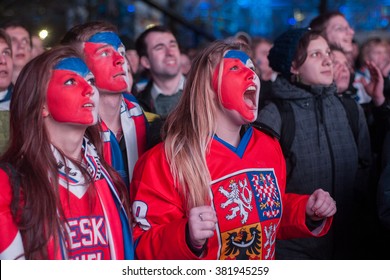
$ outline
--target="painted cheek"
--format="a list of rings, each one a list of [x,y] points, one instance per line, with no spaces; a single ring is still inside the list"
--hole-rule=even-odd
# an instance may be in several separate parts
[[[101,44],[91,43],[85,43],[84,47],[84,51],[86,63],[88,67],[91,71],[94,74],[97,86],[101,87],[98,85],[100,81],[104,81],[107,80],[107,77],[104,78],[105,71],[104,70],[107,66],[105,68],[105,63],[103,60],[96,56],[96,53]]]
[[[224,59],[224,69],[222,74],[221,89],[221,102],[224,107],[228,109],[233,109],[234,105],[237,101],[237,96],[240,95],[236,93],[239,91],[233,89],[237,88],[235,81],[232,81],[232,77],[234,80],[236,76],[228,77],[229,73],[227,69],[229,68],[229,59]],[[217,93],[218,91],[218,79],[220,64],[218,64],[214,71],[213,77],[213,81],[212,85],[215,92]]]
[[[47,93],[47,99],[48,109],[50,113],[55,120],[60,122],[64,121],[64,117],[66,114],[66,106],[60,106],[64,103],[64,99],[62,89],[60,85],[61,81],[60,80],[60,75],[57,75],[57,70],[55,70],[49,83]]]
[[[78,96],[82,94],[74,92],[69,92],[60,87],[53,85],[49,85],[47,102],[49,111],[53,119],[58,122],[78,123],[85,124],[89,124],[93,122],[93,118],[91,113],[85,113],[81,112],[81,106],[82,106],[80,98]]]
[[[222,80],[221,88],[222,96],[222,105],[226,108],[231,110],[235,110],[242,115],[247,109],[243,99],[243,95],[245,91],[245,87],[243,84],[243,77],[240,73],[230,77],[226,75]]]
[[[103,89],[110,90],[111,84],[112,82],[110,78],[111,76],[109,72],[110,68],[110,65],[107,65],[107,60],[100,57],[96,54],[99,48],[103,46],[103,44],[91,43],[87,42],[84,46],[84,51],[86,59],[86,63],[88,67],[94,75],[97,87]]]
[[[227,109],[236,111],[243,117],[247,120],[251,121],[254,119],[254,115],[252,111],[248,109],[248,107],[245,102],[243,95],[246,89],[243,83],[243,75],[239,74],[238,76],[230,77],[226,77],[222,81],[221,89],[222,95],[222,105]]]

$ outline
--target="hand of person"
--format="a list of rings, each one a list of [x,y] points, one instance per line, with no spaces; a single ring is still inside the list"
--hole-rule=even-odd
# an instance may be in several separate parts
[[[216,211],[210,206],[201,206],[192,208],[189,212],[188,223],[190,239],[191,244],[196,248],[200,248],[205,244],[206,240],[214,235],[215,226],[217,222]]]
[[[383,77],[388,77],[390,72],[390,62],[388,61],[386,61],[384,62],[382,67],[380,67],[381,72]]]
[[[336,213],[337,208],[336,207],[336,203],[330,195],[329,193],[321,189],[316,189],[309,198],[306,205],[306,214],[310,219],[314,221],[318,221],[332,216]]]
[[[364,88],[369,96],[371,97],[374,104],[377,107],[383,104],[385,100],[384,93],[384,80],[380,69],[373,62],[367,61],[366,64],[371,76],[370,82],[367,82],[365,78],[363,76],[359,81],[364,87]]]
[[[347,70],[345,65],[340,63],[337,63],[333,65],[334,73],[334,80],[336,84],[338,93],[341,93],[347,90],[350,77],[350,72]]]
[[[342,64],[338,63],[337,64],[333,64],[333,66],[334,76],[336,77],[340,76],[342,68],[343,68]]]

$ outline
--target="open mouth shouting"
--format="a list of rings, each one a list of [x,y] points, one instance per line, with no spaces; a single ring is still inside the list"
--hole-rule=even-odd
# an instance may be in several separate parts
[[[252,85],[248,87],[244,93],[243,97],[244,99],[245,104],[247,105],[248,109],[253,110],[257,110],[257,90],[256,86]]]

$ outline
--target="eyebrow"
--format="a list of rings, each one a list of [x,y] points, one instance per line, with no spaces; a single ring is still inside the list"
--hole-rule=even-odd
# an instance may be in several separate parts
[[[152,47],[152,49],[154,49],[161,46],[165,46],[165,43],[158,43],[158,44]],[[177,41],[172,39],[172,41],[171,39],[168,43],[168,45],[173,43],[176,44],[177,44]]]
[[[308,53],[315,52],[331,52],[329,48],[327,48],[324,50],[320,48],[317,48],[313,49],[308,49],[307,51]]]
[[[93,43],[95,44],[104,44],[100,46],[96,49],[99,50],[103,49],[109,47],[110,47],[114,48],[115,47],[108,43]],[[92,43],[93,42],[86,42],[88,43]]]

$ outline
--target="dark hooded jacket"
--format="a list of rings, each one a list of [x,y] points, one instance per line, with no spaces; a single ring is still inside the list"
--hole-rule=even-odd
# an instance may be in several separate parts
[[[334,84],[328,87],[296,85],[289,82],[284,77],[278,77],[273,84],[273,93],[271,98],[282,99],[290,103],[294,114],[295,124],[295,135],[290,149],[295,159],[293,164],[287,162],[288,172],[292,171],[287,180],[286,192],[302,194],[312,194],[316,189],[321,188],[329,193],[336,200],[337,210],[331,230],[326,236],[319,238],[314,238],[283,240],[277,240],[276,259],[353,259],[358,257],[354,251],[363,228],[356,228],[357,223],[362,222],[360,214],[363,210],[361,203],[365,196],[368,185],[362,181],[368,179],[368,168],[370,161],[370,142],[368,129],[362,108],[358,105],[359,115],[359,134],[356,142],[344,108],[340,100],[336,95],[336,88]],[[280,138],[281,128],[281,116],[276,105],[272,101],[259,112],[256,124],[272,132],[276,137]]]

